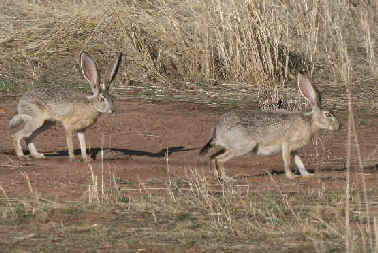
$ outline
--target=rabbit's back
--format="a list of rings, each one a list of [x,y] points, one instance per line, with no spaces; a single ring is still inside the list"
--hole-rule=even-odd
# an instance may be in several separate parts
[[[243,143],[251,145],[248,143],[257,144],[261,147],[276,146],[278,147],[281,143],[288,141],[292,141],[304,139],[306,141],[311,138],[311,117],[306,117],[303,113],[281,112],[241,111],[235,110],[226,113],[221,116],[216,125],[216,141],[218,145],[229,147],[244,146]]]
[[[67,116],[77,114],[77,113],[83,115],[80,117],[85,117],[92,109],[90,105],[90,100],[88,100],[84,94],[69,88],[60,86],[42,85],[28,91],[22,96],[18,105],[18,113],[41,117],[53,120],[61,120]]]
[[[20,101],[24,101],[31,102],[38,101],[46,105],[58,105],[66,103],[70,103],[76,101],[86,100],[84,95],[79,92],[69,88],[57,85],[54,86],[46,84],[29,90],[21,97]]]
[[[217,127],[225,128],[230,129],[234,127],[240,127],[245,128],[248,132],[252,132],[261,131],[269,129],[285,129],[292,126],[291,125],[294,121],[296,122],[300,121],[304,123],[310,120],[312,117],[306,117],[303,113],[291,112],[272,112],[250,111],[233,110],[222,115],[217,123]]]

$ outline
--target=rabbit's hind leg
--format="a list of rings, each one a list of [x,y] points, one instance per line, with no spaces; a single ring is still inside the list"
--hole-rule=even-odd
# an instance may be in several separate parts
[[[291,150],[290,149],[288,144],[287,143],[283,143],[282,146],[282,156],[284,163],[285,171],[285,175],[286,173],[287,178],[292,179],[296,177],[297,176],[293,174],[290,168],[291,164],[291,162],[293,155]]]
[[[14,149],[18,158],[21,159],[25,156],[24,155],[21,144],[21,140],[23,139],[22,132],[24,130],[20,130],[20,131],[15,134],[14,133],[13,139],[13,143]]]
[[[232,178],[227,176],[225,172],[224,163],[228,160],[234,157],[235,157],[231,149],[224,149],[222,150],[211,157],[211,161],[215,164],[216,172],[219,180],[222,181],[232,181]]]
[[[72,138],[74,130],[69,127],[66,127],[65,125],[66,135],[66,139],[68,151],[69,157],[69,158],[72,162],[75,158],[73,147],[73,142]]]
[[[31,155],[35,158],[44,158],[43,154],[38,153],[32,141],[33,139],[38,133],[34,134],[36,130],[40,128],[43,125],[44,121],[39,119],[31,118],[30,120],[26,120],[23,129],[17,132],[14,137],[15,137],[15,143],[14,143],[16,151],[17,156],[20,158],[24,157],[23,151],[22,150],[21,143],[20,143],[23,138],[25,138],[25,140]]]
[[[45,156],[37,151],[33,142],[33,139],[41,133],[49,128],[55,124],[55,122],[51,121],[47,121],[41,120],[38,122],[43,122],[38,124],[37,125],[37,121],[34,121],[34,125],[36,126],[41,125],[36,129],[34,130],[32,134],[28,137],[25,138],[25,140],[31,155],[32,156],[35,158],[45,158]]]

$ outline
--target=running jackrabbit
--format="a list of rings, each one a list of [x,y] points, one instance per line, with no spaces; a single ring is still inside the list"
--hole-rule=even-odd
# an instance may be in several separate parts
[[[121,53],[110,70],[109,77],[107,81],[100,84],[99,75],[94,61],[84,51],[80,56],[81,68],[84,76],[89,83],[93,94],[90,96],[80,93],[71,89],[56,85],[44,85],[30,90],[22,96],[18,104],[17,113],[9,122],[9,127],[13,128],[24,122],[24,128],[14,134],[14,138],[13,143],[16,154],[20,159],[24,157],[21,145],[21,141],[24,137],[32,158],[44,158],[45,156],[37,151],[34,145],[33,140],[37,135],[49,127],[51,122],[61,122],[65,128],[68,151],[70,159],[74,159],[74,155],[72,137],[73,133],[77,132],[78,137],[80,144],[82,159],[87,160],[86,146],[84,134],[85,129],[94,124],[101,113],[112,113],[113,109],[112,100],[109,93],[111,89],[111,84],[118,70],[122,57]]]
[[[318,94],[307,77],[298,73],[298,83],[299,89],[304,97],[308,100],[312,108],[312,112],[275,112],[231,111],[222,115],[213,128],[212,136],[208,142],[200,151],[200,156],[208,153],[209,149],[214,146],[221,146],[221,150],[210,156],[211,163],[214,164],[220,178],[226,178],[223,164],[229,159],[243,155],[250,152],[254,152],[258,155],[268,155],[282,152],[286,176],[293,179],[294,175],[290,169],[290,165],[293,158],[298,169],[302,176],[307,176],[311,175],[306,169],[301,159],[295,151],[309,143],[314,133],[322,129],[336,130],[339,129],[339,122],[329,111],[321,110]]]

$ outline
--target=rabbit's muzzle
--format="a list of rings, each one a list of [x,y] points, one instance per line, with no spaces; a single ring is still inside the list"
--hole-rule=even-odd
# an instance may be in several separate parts
[[[321,129],[326,129],[334,131],[339,129],[340,128],[340,124],[336,117],[330,112],[328,111],[321,111],[321,113],[319,114],[315,114],[313,119],[315,124]]]
[[[339,130],[340,128],[340,124],[337,120],[337,118],[334,123],[330,125],[329,131],[330,130],[335,131],[335,130]]]
[[[328,118],[327,116],[328,125],[329,125],[328,129],[334,131],[338,130],[340,128],[340,124],[336,117],[334,116],[330,113],[329,112],[330,116]]]

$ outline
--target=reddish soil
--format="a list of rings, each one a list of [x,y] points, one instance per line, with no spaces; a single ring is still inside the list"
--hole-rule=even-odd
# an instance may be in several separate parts
[[[119,178],[121,183],[143,183],[155,181],[162,182],[167,178],[167,173],[173,177],[186,177],[191,169],[195,168],[210,178],[214,178],[209,169],[208,159],[198,156],[199,148],[207,142],[214,122],[218,116],[226,110],[225,108],[211,108],[206,105],[174,102],[116,101],[117,111],[114,115],[102,115],[97,123],[86,131],[87,144],[95,154],[102,147],[118,152],[118,159],[104,159],[103,164],[99,157],[90,163],[96,175],[101,176],[102,163],[107,178],[110,171]],[[39,151],[47,154],[47,158],[42,160],[34,159],[19,161],[13,152],[11,135],[18,129],[8,129],[9,120],[16,110],[16,99],[8,99],[0,103],[0,185],[11,198],[30,196],[30,191],[24,175],[29,177],[33,190],[38,192],[45,198],[58,201],[78,201],[86,191],[90,182],[90,172],[88,163],[79,161],[80,154],[77,137],[75,139],[75,146],[78,159],[72,162],[68,159],[64,131],[59,124],[46,131],[35,139],[36,146]],[[327,184],[327,189],[340,190],[344,188],[347,133],[347,113],[336,114],[344,126],[339,132],[322,132],[317,145],[309,145],[300,151],[306,167],[317,174],[313,177],[288,180],[283,173],[283,164],[280,155],[262,157],[254,155],[248,155],[234,159],[226,163],[227,174],[237,179],[237,184],[259,185],[261,191],[275,187],[266,171],[272,172],[273,180],[282,183],[286,190],[294,190],[297,183],[321,187],[322,183]],[[377,134],[378,126],[377,115],[371,114],[357,115],[357,129],[362,158],[370,160],[364,165],[368,186],[375,187],[377,180]],[[167,160],[165,154],[168,149],[169,155]],[[359,170],[354,162],[353,168]]]

